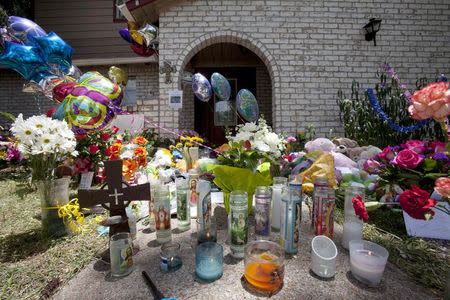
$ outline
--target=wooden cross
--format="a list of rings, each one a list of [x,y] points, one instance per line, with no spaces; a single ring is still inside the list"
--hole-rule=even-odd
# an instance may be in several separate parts
[[[150,201],[150,185],[149,183],[130,186],[126,182],[122,180],[122,160],[111,160],[104,162],[105,167],[106,183],[99,189],[92,189],[88,190],[80,189],[78,192],[78,198],[80,207],[88,208],[100,204],[106,209],[110,211],[110,217],[105,224],[110,226],[110,236],[119,232],[130,232],[127,218],[125,208],[130,204],[132,200],[145,200]],[[107,185],[108,189],[104,189]]]

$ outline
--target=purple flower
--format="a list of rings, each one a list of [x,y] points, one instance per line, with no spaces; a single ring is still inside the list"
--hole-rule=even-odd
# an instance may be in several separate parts
[[[23,158],[20,152],[14,145],[10,144],[7,148],[7,155],[5,159],[8,161],[13,162],[18,162],[22,160]]]
[[[450,158],[444,153],[437,152],[439,153],[435,153],[432,158],[435,160],[441,160],[445,162],[446,162],[450,161]]]

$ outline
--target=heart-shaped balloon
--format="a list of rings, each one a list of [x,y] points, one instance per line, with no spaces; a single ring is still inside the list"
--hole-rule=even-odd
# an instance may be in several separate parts
[[[211,85],[206,77],[199,73],[197,73],[193,75],[192,80],[192,89],[194,93],[201,101],[206,102],[211,98],[212,94],[212,90]]]
[[[228,81],[224,76],[219,73],[213,73],[211,77],[211,82],[212,88],[217,97],[221,99],[222,100],[229,100],[231,92],[231,87]]]
[[[119,30],[119,33],[122,38],[129,43],[132,43],[133,41],[133,40],[129,32],[128,28],[123,28]]]
[[[156,52],[156,50],[152,48],[150,48],[144,45],[141,45],[133,43],[134,44],[130,44],[130,47],[137,55],[145,57],[149,57],[155,54]]]
[[[242,117],[247,121],[249,122],[253,122],[257,120],[259,115],[259,107],[257,101],[255,97],[249,90],[245,89],[241,89],[238,93],[236,97],[236,106],[237,110]]]

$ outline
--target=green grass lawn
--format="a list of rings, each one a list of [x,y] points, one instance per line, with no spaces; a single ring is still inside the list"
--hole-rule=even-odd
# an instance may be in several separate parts
[[[90,225],[90,232],[56,239],[49,239],[41,235],[40,202],[35,191],[23,190],[16,181],[9,179],[2,179],[0,185],[0,299],[42,299],[52,295],[59,286],[65,283],[94,258],[95,254],[107,247],[107,238],[98,236],[94,225]]]

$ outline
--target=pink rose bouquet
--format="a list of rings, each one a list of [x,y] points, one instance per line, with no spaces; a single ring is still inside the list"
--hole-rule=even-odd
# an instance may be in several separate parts
[[[440,177],[435,181],[435,185],[434,190],[444,198],[449,199],[450,201],[450,177]]]
[[[418,154],[414,151],[407,149],[405,149],[398,152],[397,156],[393,159],[392,163],[397,166],[401,168],[410,169],[414,169],[422,162],[423,158]]]

